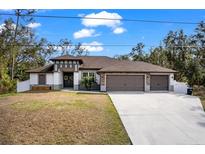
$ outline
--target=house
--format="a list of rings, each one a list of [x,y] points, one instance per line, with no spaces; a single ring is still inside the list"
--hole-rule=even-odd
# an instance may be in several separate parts
[[[159,66],[144,62],[139,61],[133,62],[134,61],[119,60],[112,58],[104,56],[75,56],[65,55],[50,59],[53,63],[39,68],[27,71],[30,75],[30,87],[31,89],[36,86],[46,86],[50,88],[55,90],[59,90],[65,88],[72,88],[75,90],[85,90],[84,86],[81,82],[82,79],[87,76],[94,77],[95,81],[91,89],[93,90],[108,91],[173,91],[174,87],[173,83],[174,79],[174,74],[176,71]]]

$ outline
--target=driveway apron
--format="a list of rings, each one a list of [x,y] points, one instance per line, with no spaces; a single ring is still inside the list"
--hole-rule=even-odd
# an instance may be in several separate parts
[[[114,105],[115,106],[133,144],[169,144],[173,145],[190,144],[205,144],[205,114],[203,110],[202,106],[198,97],[177,94],[171,93],[145,93],[123,92],[109,92],[109,95]]]

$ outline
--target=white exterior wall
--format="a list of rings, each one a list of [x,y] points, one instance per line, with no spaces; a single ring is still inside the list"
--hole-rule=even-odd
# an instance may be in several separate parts
[[[54,84],[53,73],[47,73],[46,76],[46,84],[49,85],[53,85]]]
[[[144,88],[145,92],[149,92],[150,90],[150,74],[145,74],[145,81],[144,79],[145,83],[145,90]]]
[[[79,75],[81,73],[78,72],[74,72],[74,76],[73,74],[74,78],[74,82],[73,80],[74,84],[73,82],[74,86],[73,84],[74,90],[78,90],[79,88],[79,82],[80,84]]]
[[[30,85],[37,85],[38,83],[38,73],[30,73]]]
[[[174,73],[170,74],[169,79],[170,86],[173,86],[174,84],[174,80],[175,82],[174,78],[174,74],[172,74]]]
[[[79,80],[80,76],[80,73],[78,72],[74,72],[74,85],[79,85],[80,79]]]
[[[38,79],[39,73],[30,73],[30,85],[38,85]],[[54,77],[53,73],[46,73],[46,84],[51,85],[55,84],[54,83],[54,79],[53,75]]]
[[[63,88],[63,73],[61,72],[54,72],[53,75],[53,89],[55,90],[59,90]]]
[[[96,80],[97,84],[100,84],[100,75],[96,73]]]
[[[78,80],[79,83],[79,85],[81,80],[82,76],[81,78],[82,74],[82,71],[79,71],[78,73],[79,77],[78,78],[79,82]]]
[[[53,83],[54,85],[58,85],[62,84],[62,73],[60,72],[54,72],[53,75]]]

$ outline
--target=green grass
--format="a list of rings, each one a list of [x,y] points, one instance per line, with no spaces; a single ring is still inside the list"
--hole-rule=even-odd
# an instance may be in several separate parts
[[[11,96],[15,96],[20,94],[18,93],[13,93],[15,92],[12,93],[0,94],[0,98]]]
[[[50,102],[50,103],[43,101],[38,101],[34,100],[29,102],[23,101],[17,102],[13,104],[11,104],[9,105],[13,108],[11,109],[15,109],[27,111],[33,111],[48,108],[59,109],[63,109],[68,110],[72,108],[87,109],[91,109],[96,107],[93,104],[89,103],[84,100],[74,100],[69,102],[59,101]]]
[[[33,100],[34,101],[29,101],[29,103],[25,101],[23,101],[17,102],[13,104],[10,104],[11,108],[14,109],[28,111],[33,111],[45,108],[47,104],[45,102]]]

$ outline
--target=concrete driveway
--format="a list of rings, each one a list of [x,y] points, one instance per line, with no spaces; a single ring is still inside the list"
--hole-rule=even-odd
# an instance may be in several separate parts
[[[205,144],[205,114],[202,108],[200,101],[197,97],[170,93],[142,93],[120,92],[110,92],[109,94],[117,110],[124,125],[133,144],[197,144]]]

